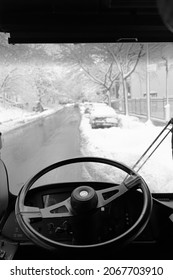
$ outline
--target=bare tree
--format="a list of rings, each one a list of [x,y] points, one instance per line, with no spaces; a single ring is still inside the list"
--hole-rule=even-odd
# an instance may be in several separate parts
[[[114,86],[116,82],[122,85],[123,92],[123,96],[125,101],[125,110],[128,115],[128,101],[127,82],[129,77],[135,70],[138,63],[140,59],[144,54],[143,50],[144,46],[143,44],[123,43],[115,43],[107,44],[103,43],[101,44],[79,44],[75,45],[71,44],[65,45],[61,45],[66,52],[66,57],[72,56],[71,57],[79,67],[87,76],[90,79],[99,86],[101,91],[106,95],[109,105],[111,105],[111,93]]]
[[[123,94],[124,99],[125,103],[125,111],[128,116],[128,96],[127,85],[127,81],[130,76],[135,70],[139,62],[140,58],[144,56],[144,51],[143,53],[144,46],[143,44],[129,43],[123,44],[125,43],[121,43],[117,44],[107,44],[106,47],[108,52],[112,57],[116,64],[119,72],[119,76],[122,84]]]
[[[0,97],[2,101],[4,108],[6,105],[6,103],[10,103],[12,102],[10,97],[6,95],[9,90],[9,83],[13,80],[14,76],[13,74],[16,70],[18,68],[14,67],[16,68],[11,69],[5,76],[2,81],[0,87]]]
[[[80,73],[83,72],[88,79],[89,79],[99,87],[101,93],[103,93],[106,97],[108,104],[111,105],[111,91],[115,83],[119,76],[119,73],[116,64],[114,60],[107,60],[106,58],[107,54],[105,52],[105,48],[104,44],[79,44],[77,45],[69,44],[67,45],[62,45],[62,49],[66,51],[66,58],[68,57],[75,65]]]

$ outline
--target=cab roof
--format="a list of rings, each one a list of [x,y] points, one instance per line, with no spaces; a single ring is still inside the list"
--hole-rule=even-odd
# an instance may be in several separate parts
[[[159,13],[157,3],[161,0],[85,0],[11,0],[0,0],[0,31],[10,33],[9,43],[62,43],[103,42],[120,42],[124,41],[154,42],[173,41],[173,35],[164,25]]]

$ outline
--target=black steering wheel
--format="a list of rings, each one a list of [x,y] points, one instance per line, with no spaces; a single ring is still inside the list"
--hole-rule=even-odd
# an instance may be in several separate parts
[[[51,165],[42,170],[34,176],[26,183],[24,185],[17,197],[15,211],[17,220],[22,230],[28,238],[38,245],[47,249],[58,249],[59,246],[71,247],[76,248],[94,247],[107,245],[113,243],[118,246],[123,245],[132,240],[141,233],[149,220],[152,208],[152,199],[151,194],[147,185],[143,178],[132,169],[121,163],[109,159],[97,157],[79,157],[58,162]],[[90,162],[106,164],[120,169],[127,173],[125,180],[120,184],[111,185],[111,187],[103,188],[99,190],[95,190],[94,187],[90,187],[88,183],[84,182],[73,190],[70,197],[59,203],[43,208],[33,207],[25,205],[25,198],[32,185],[41,177],[50,171],[63,166],[76,163],[83,163],[86,162]],[[105,241],[98,241],[96,242],[93,236],[96,229],[93,217],[97,211],[101,211],[105,207],[127,192],[133,189],[141,189],[143,200],[143,204],[139,216],[133,225],[118,236],[116,236]],[[43,235],[31,226],[31,220],[37,219],[41,219],[41,220],[54,218],[55,219],[62,219],[63,217],[69,219],[74,219],[77,225],[75,230],[78,237],[74,243],[70,244],[57,241]],[[86,241],[88,242],[81,242],[80,237],[82,233],[81,227],[85,226],[85,222],[89,220],[91,220],[90,226],[84,229],[88,231],[85,235],[92,237]]]

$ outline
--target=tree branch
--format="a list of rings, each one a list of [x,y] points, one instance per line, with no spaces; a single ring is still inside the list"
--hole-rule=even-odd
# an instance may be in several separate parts
[[[135,70],[141,56],[143,48],[144,48],[144,45],[141,44],[140,47],[140,49],[136,60],[133,67],[132,68],[128,73],[124,74],[124,79],[127,79]]]
[[[104,85],[104,81],[103,83],[102,81],[98,79],[89,72],[89,70],[88,70],[79,62],[80,67],[83,69],[83,70],[89,77],[90,78],[95,82],[98,84],[107,88],[105,84]]]

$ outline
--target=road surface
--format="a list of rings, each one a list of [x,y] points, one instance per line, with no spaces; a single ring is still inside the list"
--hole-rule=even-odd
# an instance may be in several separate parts
[[[66,107],[55,114],[19,129],[15,130],[8,134],[4,135],[3,148],[1,153],[1,157],[7,167],[9,178],[10,189],[12,193],[17,194],[23,183],[27,181],[30,177],[43,168],[55,162],[73,157],[77,157],[80,156],[80,136],[79,132],[80,116],[79,108]],[[70,165],[51,172],[47,175],[43,176],[42,179],[37,182],[37,184],[67,181],[76,180],[80,180],[81,168],[79,164],[75,164],[70,166]]]

